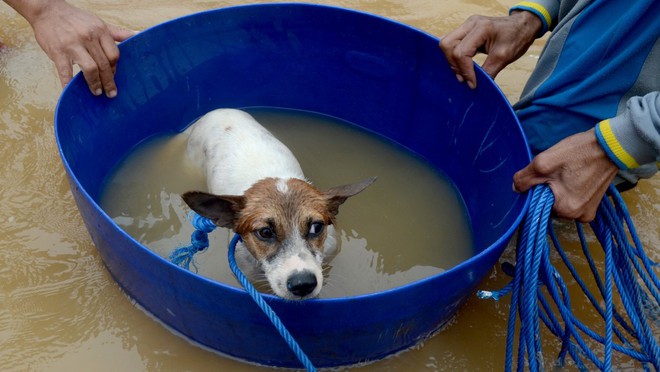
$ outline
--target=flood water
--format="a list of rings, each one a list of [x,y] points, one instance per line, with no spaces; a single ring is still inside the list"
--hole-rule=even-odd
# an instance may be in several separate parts
[[[53,113],[61,89],[53,66],[35,42],[29,25],[4,4],[0,2],[0,40],[9,48],[0,54],[0,161],[2,171],[0,181],[0,367],[8,371],[259,371],[268,369],[228,359],[197,347],[166,329],[135,306],[121,291],[106,270],[85,229],[70,192],[56,147],[53,131]],[[497,302],[479,300],[472,297],[447,329],[412,350],[367,366],[347,369],[358,371],[380,371],[501,370],[503,366],[508,299]],[[398,20],[438,36],[453,30],[472,14],[501,15],[516,1],[494,0],[352,0],[316,2],[355,8]],[[176,17],[203,10],[244,3],[239,1],[182,1],[166,0],[130,1],[102,1],[80,0],[74,4],[93,11],[112,23],[139,30]],[[624,194],[642,241],[652,259],[660,261],[660,230],[657,223],[660,212],[660,178],[642,182],[636,189]],[[511,102],[516,100],[543,44],[541,39],[518,61],[495,79]],[[508,279],[497,266],[480,287],[489,289],[502,287]],[[563,222],[557,230],[570,247],[575,245],[574,228]],[[576,297],[574,304],[588,321],[596,318],[589,307]],[[556,342],[544,332],[548,363],[556,351]],[[616,356],[615,365],[622,370],[640,368],[624,358]],[[586,264],[575,254],[578,270],[587,273]],[[512,255],[509,249],[501,260],[510,260]]]

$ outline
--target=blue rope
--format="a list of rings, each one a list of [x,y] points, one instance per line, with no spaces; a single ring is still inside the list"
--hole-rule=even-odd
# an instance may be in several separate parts
[[[238,267],[235,260],[235,247],[240,238],[239,234],[235,234],[230,243],[228,254],[229,264],[232,271],[246,291],[260,308],[264,312],[299,360],[308,371],[317,371],[312,363],[303,351],[276,314],[272,309],[265,301],[262,296],[248,280]]]
[[[240,236],[236,233],[229,244],[228,255],[229,264],[230,268],[242,286],[268,318],[305,368],[308,371],[316,371],[315,367],[277,315],[265,301],[262,296],[248,280],[238,267],[235,258],[235,249],[236,245],[240,240]],[[175,264],[189,270],[190,264],[197,270],[194,260],[194,255],[199,252],[206,250],[209,245],[208,234],[214,230],[216,226],[212,221],[193,212],[188,216],[195,229],[191,236],[191,245],[178,248],[173,251],[168,258]]]
[[[566,355],[572,359],[579,370],[587,370],[582,358],[589,359],[599,370],[610,371],[614,351],[624,354],[641,362],[644,369],[660,369],[660,349],[648,319],[655,321],[660,318],[660,281],[654,270],[658,265],[649,259],[643,249],[623,200],[614,187],[610,186],[599,207],[596,218],[590,225],[602,247],[604,255],[604,268],[599,272],[588,248],[581,223],[576,224],[581,246],[592,273],[604,307],[589,290],[561,246],[553,229],[550,215],[554,197],[548,185],[540,185],[533,188],[531,203],[521,230],[516,248],[516,266],[511,282],[498,291],[478,291],[478,297],[497,299],[510,293],[511,298],[507,331],[505,370],[510,372],[513,367],[513,354],[517,317],[520,317],[518,333],[517,370],[522,371],[526,365],[533,372],[544,369],[539,324],[539,318],[555,337],[561,339],[562,346],[557,359],[559,366],[564,366]],[[573,313],[567,284],[550,260],[551,248],[556,251],[570,274],[604,322],[604,330],[602,335],[583,324]],[[601,344],[604,348],[601,360],[589,346],[595,343]],[[614,291],[618,293],[626,317],[614,306]]]
[[[180,267],[190,270],[191,262],[196,272],[197,271],[197,267],[194,261],[194,255],[199,252],[206,250],[209,244],[208,234],[214,230],[217,226],[209,219],[201,216],[193,212],[188,215],[191,223],[195,229],[191,236],[191,245],[178,248],[171,253],[169,257],[170,261]]]

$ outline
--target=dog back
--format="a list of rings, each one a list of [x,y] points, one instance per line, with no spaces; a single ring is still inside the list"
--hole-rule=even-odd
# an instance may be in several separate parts
[[[304,179],[304,175],[298,162],[289,149],[250,115],[242,111],[231,109],[217,109],[206,114],[188,128],[185,133],[189,134],[186,156],[192,163],[203,171],[206,177],[208,192],[223,195],[240,195],[258,180],[268,177],[291,178]]]

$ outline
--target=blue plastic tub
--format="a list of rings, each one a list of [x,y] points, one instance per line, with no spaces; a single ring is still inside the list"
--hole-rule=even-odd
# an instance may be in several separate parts
[[[272,296],[265,297],[318,368],[376,360],[416,344],[446,324],[494,264],[519,223],[528,202],[527,196],[512,192],[512,174],[531,160],[523,133],[505,97],[483,72],[478,70],[479,89],[472,90],[458,83],[437,45],[439,40],[411,27],[373,15],[335,7],[299,4],[263,4],[225,8],[194,14],[153,27],[122,43],[116,80],[121,94],[113,100],[91,96],[80,74],[63,92],[55,113],[56,138],[76,203],[106,266],[123,289],[145,309],[177,331],[195,341],[232,357],[271,366],[300,367],[297,359],[268,320],[244,291],[207,279],[180,268],[157,255],[120,229],[99,206],[99,194],[108,173],[133,147],[152,135],[176,132],[207,111],[220,107],[266,106],[307,110],[338,117],[381,134],[420,154],[453,180],[467,205],[477,251],[474,257],[443,273],[389,291],[355,297],[288,302]]]

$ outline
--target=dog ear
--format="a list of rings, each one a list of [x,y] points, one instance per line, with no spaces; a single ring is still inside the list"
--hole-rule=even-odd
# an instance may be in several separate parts
[[[217,226],[229,228],[233,228],[235,219],[239,211],[244,207],[245,201],[243,196],[236,196],[218,195],[197,191],[183,193],[182,197],[186,204],[194,211],[200,215],[213,221]]]
[[[376,176],[357,183],[339,186],[331,188],[325,192],[325,194],[328,200],[328,205],[330,213],[334,216],[338,214],[338,210],[339,206],[345,202],[348,198],[357,194],[376,181]]]

